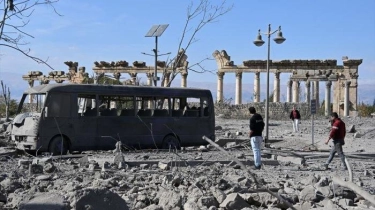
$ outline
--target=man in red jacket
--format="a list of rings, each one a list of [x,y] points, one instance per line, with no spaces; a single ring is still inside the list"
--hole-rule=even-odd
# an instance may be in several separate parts
[[[345,161],[345,156],[343,152],[342,145],[344,145],[345,144],[344,139],[345,139],[346,131],[345,123],[339,118],[337,112],[332,112],[331,117],[332,128],[330,132],[329,137],[325,142],[325,144],[329,144],[330,139],[334,139],[333,140],[334,145],[331,150],[330,155],[327,161],[324,165],[327,170],[328,166],[332,160],[335,154],[336,154],[337,152],[340,157],[344,167],[342,168],[347,171],[347,167]]]

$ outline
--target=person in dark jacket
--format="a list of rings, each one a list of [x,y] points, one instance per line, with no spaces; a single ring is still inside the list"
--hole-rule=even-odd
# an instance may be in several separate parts
[[[250,126],[249,124],[250,130],[249,134],[250,140],[250,141],[254,156],[254,169],[258,169],[257,170],[261,169],[261,144],[263,140],[262,134],[265,124],[261,115],[257,113],[254,107],[250,107],[249,110],[250,114],[252,115],[250,119]]]
[[[335,154],[338,153],[342,162],[344,171],[345,170],[347,170],[347,166],[345,162],[345,155],[344,155],[342,147],[345,143],[346,130],[345,123],[339,118],[337,113],[335,112],[334,111],[331,115],[331,119],[332,127],[330,132],[329,137],[325,142],[327,145],[332,138],[334,145],[331,150],[330,155],[327,161],[324,165],[327,170],[329,165],[333,159]]]
[[[290,114],[290,119],[292,120],[293,124],[293,131],[295,132],[299,132],[299,125],[301,117],[299,111],[295,108],[297,107],[293,106],[293,109]]]

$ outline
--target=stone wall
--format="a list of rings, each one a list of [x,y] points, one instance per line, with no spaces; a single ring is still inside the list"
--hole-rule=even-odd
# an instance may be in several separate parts
[[[265,105],[264,101],[259,103],[251,103],[238,105],[234,105],[219,103],[215,104],[215,116],[221,115],[225,118],[248,119],[249,117],[249,113],[248,108],[252,106],[255,107],[256,111],[264,117],[265,117]],[[269,103],[269,115],[270,119],[281,120],[289,119],[290,113],[294,105],[300,112],[302,119],[310,119],[310,109],[308,103],[299,103],[277,102]]]

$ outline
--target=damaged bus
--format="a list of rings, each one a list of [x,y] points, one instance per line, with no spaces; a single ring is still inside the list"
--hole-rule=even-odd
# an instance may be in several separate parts
[[[117,141],[121,141],[123,146],[129,149],[148,148],[175,148],[204,145],[208,144],[201,137],[205,136],[215,139],[215,119],[213,99],[210,91],[203,89],[138,86],[106,85],[74,84],[47,84],[30,88],[25,91],[18,108],[18,115],[13,119],[11,137],[18,149],[45,152],[56,154],[65,154],[69,151],[102,150],[114,149]]]

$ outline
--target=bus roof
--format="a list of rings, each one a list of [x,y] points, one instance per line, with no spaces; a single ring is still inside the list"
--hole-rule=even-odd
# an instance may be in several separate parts
[[[41,94],[49,92],[80,92],[103,93],[108,93],[109,91],[113,94],[119,93],[123,93],[124,89],[133,91],[137,90],[143,92],[158,92],[162,90],[167,91],[172,90],[180,92],[192,91],[197,92],[207,92],[212,93],[207,89],[192,88],[172,87],[163,87],[143,86],[121,85],[108,85],[86,84],[80,84],[68,83],[60,84],[56,83],[54,84],[50,84],[40,85],[27,89],[23,94]]]

